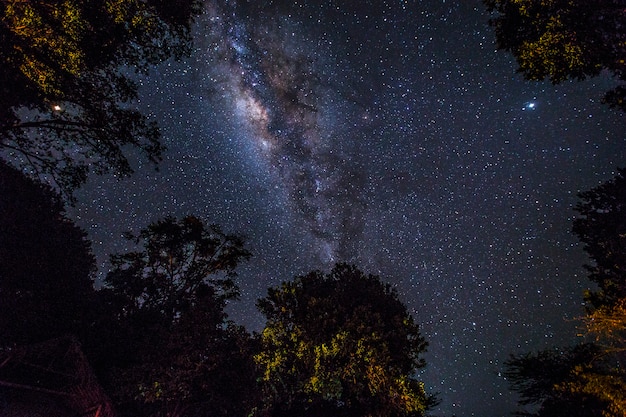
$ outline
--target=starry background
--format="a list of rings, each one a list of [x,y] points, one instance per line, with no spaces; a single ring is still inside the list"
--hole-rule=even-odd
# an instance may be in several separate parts
[[[582,267],[585,257],[570,229],[578,193],[609,179],[625,160],[624,116],[600,104],[600,97],[613,83],[608,77],[560,85],[523,81],[510,54],[495,51],[494,36],[483,4],[477,0],[283,2],[207,1],[206,12],[196,23],[194,55],[181,62],[167,62],[137,80],[141,84],[139,108],[160,124],[168,150],[158,171],[134,154],[136,174],[126,179],[95,175],[77,195],[79,203],[69,212],[90,234],[100,266],[99,280],[106,274],[108,254],[129,249],[121,233],[139,229],[162,216],[194,214],[245,236],[254,257],[238,270],[242,299],[229,306],[230,318],[257,332],[264,324],[253,303],[271,286],[314,269],[329,269],[334,262],[349,262],[392,283],[429,340],[428,365],[420,374],[430,392],[439,392],[442,403],[432,414],[451,416],[505,416],[515,409],[515,398],[500,372],[508,355],[576,342],[576,317],[582,313],[582,290],[588,285]]]

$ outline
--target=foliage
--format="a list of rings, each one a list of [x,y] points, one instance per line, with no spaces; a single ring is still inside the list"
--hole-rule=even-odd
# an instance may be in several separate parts
[[[591,190],[579,194],[582,200],[576,207],[579,217],[574,220],[574,232],[584,244],[584,249],[593,261],[593,265],[586,265],[590,280],[598,285],[598,289],[586,291],[585,297],[588,304],[587,314],[583,319],[583,336],[592,337],[592,343],[580,345],[574,348],[540,352],[536,354],[513,358],[508,362],[506,375],[511,382],[512,389],[521,395],[521,404],[539,404],[537,416],[593,416],[614,417],[626,415],[626,375],[624,368],[626,357],[626,249],[624,238],[626,234],[626,180],[621,169],[615,178]]]
[[[108,0],[104,1],[48,0],[0,0],[0,62],[3,68],[0,78],[0,155],[3,159],[26,166],[31,174],[51,178],[67,194],[85,181],[88,171],[103,172],[111,169],[122,176],[133,172],[124,152],[128,146],[137,149],[154,162],[159,160],[163,149],[156,126],[128,105],[137,97],[137,87],[122,68],[141,71],[172,56],[179,57],[190,50],[190,25],[192,17],[200,11],[200,2],[196,0]]]
[[[592,403],[598,405],[596,413],[604,417],[618,417],[626,415],[626,380],[620,366],[618,365],[609,366],[605,361],[600,364],[594,364],[591,366],[579,366],[574,369],[572,375],[572,380],[560,384],[555,387],[557,390],[567,395],[583,398]],[[589,412],[583,415],[590,415]],[[591,411],[594,408],[589,407]],[[553,411],[550,415],[554,415]]]
[[[36,183],[26,177],[19,171],[0,162],[0,259],[0,347],[38,342],[70,333],[78,337],[91,318],[91,302],[94,296],[92,276],[95,271],[95,260],[84,231],[66,218],[62,202],[57,194],[50,188]]]
[[[214,415],[228,415],[235,410],[244,411],[248,400],[246,396],[253,385],[253,368],[250,338],[242,329],[227,322],[224,310],[227,301],[237,297],[238,291],[233,279],[235,266],[250,256],[239,236],[224,234],[216,225],[206,226],[197,218],[189,216],[179,220],[169,217],[151,224],[136,236],[128,235],[129,239],[141,245],[142,249],[111,257],[113,267],[106,279],[107,288],[103,295],[111,300],[118,321],[111,351],[115,359],[108,380],[118,401],[125,402],[128,410],[154,415],[175,409],[184,411],[186,415],[193,415],[194,408],[210,400]]]
[[[594,310],[592,313],[583,318],[586,334],[594,336],[597,342],[602,344],[605,348],[615,352],[626,351],[626,297],[618,302],[611,306],[603,306]]]
[[[105,281],[108,286],[125,300],[124,313],[128,315],[138,311],[156,311],[168,322],[175,322],[190,309],[198,305],[200,299],[206,292],[221,305],[237,296],[237,288],[233,280],[235,267],[243,260],[249,258],[250,254],[243,246],[243,240],[240,236],[224,234],[217,225],[205,226],[201,220],[190,215],[180,220],[170,217],[154,222],[135,236],[128,234],[127,238],[137,244],[143,243],[143,250],[111,256],[112,269]]]
[[[589,279],[598,285],[598,291],[590,291],[585,295],[592,308],[604,306],[611,306],[622,299],[626,299],[626,180],[623,170],[619,170],[618,175],[611,180],[591,190],[578,194],[583,201],[577,204],[576,209],[580,216],[574,222],[573,231],[584,244],[584,249],[594,263],[585,267],[589,272]]]
[[[604,404],[589,396],[578,395],[574,392],[569,392],[564,388],[573,385],[577,379],[577,373],[590,369],[588,365],[599,354],[599,350],[594,345],[584,344],[568,348],[559,348],[541,351],[535,354],[526,354],[518,356],[512,355],[505,364],[506,369],[504,375],[511,385],[511,389],[520,395],[519,403],[523,405],[538,405],[536,416],[585,416],[602,415],[601,411]]]
[[[583,320],[585,334],[593,337],[595,342],[604,354],[603,362],[608,364],[602,369],[581,375],[578,387],[581,391],[603,398],[609,405],[610,415],[626,415],[626,373],[623,368],[626,361],[626,182],[624,170],[620,170],[614,178],[589,191],[579,194],[583,201],[577,205],[576,209],[581,216],[574,221],[574,231],[585,245],[584,249],[593,261],[593,265],[588,265],[589,278],[598,285],[597,291],[587,291],[586,296],[589,306],[588,314]]]
[[[593,344],[583,344],[570,348],[563,348],[541,351],[533,355],[512,356],[506,364],[505,377],[510,381],[512,389],[520,394],[520,404],[525,405],[537,404],[538,408],[535,413],[528,415],[557,417],[562,416],[595,416],[612,417],[623,416],[626,411],[626,381],[619,367],[612,358],[605,355],[600,347]]]
[[[261,335],[261,350],[255,357],[262,375],[264,403],[259,414],[275,416],[298,415],[421,416],[434,400],[425,393],[423,384],[415,379],[414,372],[425,365],[421,356],[427,345],[418,328],[393,289],[375,276],[367,276],[354,267],[339,264],[327,275],[317,271],[270,289],[267,297],[259,300],[258,307],[267,318],[267,324]]]
[[[570,79],[580,80],[597,75],[605,69],[621,81],[626,81],[626,43],[623,29],[626,25],[626,18],[623,2],[618,0],[601,0],[592,2],[581,0],[483,0],[489,10],[498,14],[490,21],[495,30],[498,48],[510,51],[515,57],[519,66],[519,70],[527,79],[534,80],[550,79],[554,84]],[[621,85],[605,94],[605,102],[626,112],[626,89]]]

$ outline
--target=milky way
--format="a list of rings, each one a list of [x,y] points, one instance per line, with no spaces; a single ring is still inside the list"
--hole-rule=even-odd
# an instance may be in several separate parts
[[[161,216],[193,214],[220,224],[229,232],[244,233],[254,257],[238,270],[242,299],[228,307],[230,318],[258,331],[264,324],[253,303],[272,286],[315,268],[328,269],[333,262],[349,261],[393,284],[430,343],[426,367],[420,374],[429,392],[441,392],[442,403],[434,414],[483,417],[508,415],[516,403],[500,373],[507,356],[576,341],[576,316],[581,314],[582,291],[586,286],[583,252],[570,232],[576,193],[608,179],[625,160],[624,116],[599,103],[604,91],[613,85],[607,77],[556,86],[525,81],[515,71],[515,62],[506,52],[496,52],[486,10],[480,1],[396,1],[258,2],[210,0],[194,31],[196,50],[188,60],[166,63],[141,79],[139,108],[160,124],[168,150],[157,173],[137,160],[137,173],[127,180],[114,181],[109,177],[92,177],[71,213],[89,233],[104,274],[107,254],[128,249],[121,233],[129,229],[136,231]]]
[[[355,135],[354,126],[350,133],[337,124],[334,112],[344,111],[343,118],[351,117],[344,112],[358,112],[360,106],[349,97],[341,97],[322,80],[316,63],[321,57],[314,41],[310,45],[315,55],[303,53],[302,40],[294,36],[299,27],[282,15],[275,21],[252,19],[245,15],[237,16],[244,12],[226,1],[225,5],[211,2],[208,6],[214,32],[219,28],[217,37],[225,41],[217,53],[222,54],[230,97],[235,107],[234,113],[242,120],[242,131],[247,131],[257,156],[264,159],[288,194],[292,212],[302,220],[315,243],[317,264],[323,265],[355,259],[351,242],[360,241],[363,225],[363,212],[366,206],[363,195],[366,180],[359,166],[352,163],[350,154],[342,151],[336,142],[343,140],[342,135]]]

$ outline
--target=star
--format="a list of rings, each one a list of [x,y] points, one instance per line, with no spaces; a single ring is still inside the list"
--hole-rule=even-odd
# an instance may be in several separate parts
[[[535,101],[528,101],[530,102],[525,103],[523,108],[521,109],[524,110],[536,110],[536,107],[537,105]]]

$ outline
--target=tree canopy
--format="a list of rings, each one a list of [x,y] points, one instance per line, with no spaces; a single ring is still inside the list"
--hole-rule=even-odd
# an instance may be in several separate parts
[[[129,233],[128,238],[140,246],[138,250],[111,256],[112,268],[106,278],[103,296],[109,298],[116,319],[109,355],[114,356],[109,368],[108,384],[115,398],[122,403],[130,415],[183,412],[187,415],[210,415],[197,411],[200,404],[211,403],[212,416],[232,414],[235,410],[243,411],[252,397],[249,391],[254,385],[252,356],[249,336],[242,328],[227,321],[224,309],[227,301],[237,297],[238,289],[233,279],[237,265],[250,256],[239,236],[224,234],[217,225],[206,225],[196,217],[188,216],[181,219],[170,217],[152,223],[135,236]]]
[[[329,415],[344,416],[421,416],[435,400],[425,393],[423,384],[416,379],[415,372],[426,364],[421,356],[425,352],[427,344],[406,308],[398,299],[396,292],[376,276],[366,275],[355,267],[339,264],[328,274],[317,271],[270,289],[267,296],[258,302],[259,309],[267,317],[267,323],[261,335],[261,348],[255,359],[260,369],[264,402],[259,411],[259,415],[278,416],[296,415],[315,416]]]
[[[95,259],[85,232],[66,217],[63,204],[58,195],[51,188],[34,182],[15,169],[0,161],[0,258],[0,347],[39,342],[55,337],[71,334],[78,336],[89,322],[94,291],[92,278],[95,271]]]
[[[46,178],[54,182],[67,194],[84,182],[90,169],[98,173],[110,170],[124,176],[133,171],[124,151],[134,147],[155,163],[160,159],[163,148],[156,125],[129,105],[137,96],[137,87],[128,75],[133,71],[141,71],[170,57],[180,57],[191,49],[190,26],[193,18],[200,10],[201,1],[196,0],[108,0],[104,1],[44,0],[2,0],[0,26],[0,157],[27,168],[32,175]]]
[[[592,308],[597,308],[603,306],[611,306],[622,300],[626,300],[626,171],[620,169],[617,175],[612,179],[588,191],[579,194],[582,201],[578,203],[576,207],[579,217],[575,219],[573,230],[584,245],[584,249],[593,263],[585,266],[589,273],[589,279],[598,285],[598,290],[587,291],[586,298]]]
[[[180,220],[170,217],[152,223],[137,235],[127,234],[128,239],[143,246],[143,250],[129,252],[111,256],[112,269],[106,277],[105,283],[124,300],[124,314],[130,315],[138,311],[156,311],[167,321],[173,323],[188,310],[198,305],[200,297],[208,292],[221,305],[227,300],[237,297],[238,291],[233,279],[236,267],[241,261],[250,257],[250,253],[244,248],[243,237],[225,234],[218,225],[205,225],[198,217],[188,216]]]
[[[568,79],[580,80],[599,75],[601,71],[607,71],[622,83],[626,81],[626,38],[624,29],[626,22],[625,3],[621,0],[602,0],[590,2],[583,0],[483,0],[489,10],[497,14],[490,22],[495,29],[498,48],[510,51],[516,59],[521,73],[529,80],[539,80],[548,79],[555,83],[559,83]],[[604,100],[610,105],[626,112],[626,86],[621,84],[605,95]]]
[[[592,416],[615,417],[626,415],[626,374],[623,367],[626,362],[626,268],[625,260],[626,212],[626,180],[623,170],[619,170],[618,175],[600,186],[579,194],[582,201],[575,207],[579,215],[574,221],[574,232],[584,244],[584,248],[592,262],[587,268],[590,280],[598,287],[586,291],[587,313],[582,319],[582,333],[589,341],[578,346],[539,352],[531,355],[513,356],[507,364],[506,375],[511,383],[512,389],[521,394],[521,404],[539,404],[536,416]]]
[[[504,375],[510,383],[512,389],[520,395],[519,404],[526,406],[531,405],[537,410],[533,413],[521,413],[525,415],[543,417],[578,416],[582,417],[603,416],[608,402],[591,393],[584,393],[581,385],[583,381],[582,375],[591,372],[593,360],[599,355],[599,349],[592,344],[583,344],[577,346],[545,350],[532,354],[512,355],[505,364],[506,368]]]

